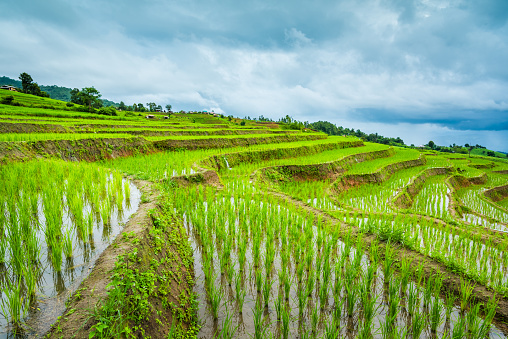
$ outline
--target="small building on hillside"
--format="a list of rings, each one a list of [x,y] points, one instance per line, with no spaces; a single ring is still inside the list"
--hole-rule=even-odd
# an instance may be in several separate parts
[[[153,119],[156,117],[153,115],[147,115],[146,118],[149,119]]]
[[[16,91],[17,93],[17,88],[14,87],[9,85],[2,85],[0,88],[0,89],[12,91]]]

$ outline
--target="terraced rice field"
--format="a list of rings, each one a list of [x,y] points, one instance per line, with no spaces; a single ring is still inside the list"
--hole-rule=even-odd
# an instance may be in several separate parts
[[[223,118],[182,116],[156,121],[120,117],[98,120],[55,109],[44,116],[34,108],[18,115],[16,109],[6,108],[0,117],[3,163],[0,168],[0,291],[0,336],[96,337],[237,338],[435,338],[505,338],[508,333],[508,202],[501,188],[495,196],[484,193],[508,184],[507,163],[478,157],[462,157],[369,143],[349,137],[331,137],[311,131],[292,131],[281,128],[269,129],[256,125],[240,126]],[[170,145],[171,140],[193,140],[188,144]],[[108,150],[90,155],[97,145]],[[43,305],[55,305],[61,300],[56,312]],[[109,143],[109,135],[123,142]],[[89,127],[98,133],[88,138]],[[193,147],[198,140],[205,146]]]

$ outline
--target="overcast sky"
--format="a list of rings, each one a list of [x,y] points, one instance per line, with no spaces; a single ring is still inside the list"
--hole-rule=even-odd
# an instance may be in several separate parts
[[[431,140],[440,145],[478,143],[497,150],[508,151],[508,0],[416,0],[278,1],[112,0],[106,1],[86,0],[0,1],[0,75],[16,78],[22,72],[27,72],[41,85],[57,85],[80,88],[94,86],[108,99],[128,104],[154,102],[162,105],[171,104],[175,110],[216,110],[227,115],[278,118],[288,115],[302,121],[327,120],[339,125],[393,137],[400,136],[408,144],[423,144]]]

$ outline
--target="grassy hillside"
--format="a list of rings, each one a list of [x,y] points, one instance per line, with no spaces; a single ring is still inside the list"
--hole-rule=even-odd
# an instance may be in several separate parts
[[[202,338],[226,337],[335,338],[475,337],[508,337],[508,161],[474,152],[471,156],[371,143],[354,136],[331,136],[305,128],[291,130],[289,124],[216,117],[206,114],[174,114],[167,120],[162,113],[148,120],[143,113],[119,112],[112,116],[70,110],[65,102],[18,93],[0,92],[0,101],[10,95],[19,106],[0,104],[0,332],[0,336],[103,338],[131,337]]]

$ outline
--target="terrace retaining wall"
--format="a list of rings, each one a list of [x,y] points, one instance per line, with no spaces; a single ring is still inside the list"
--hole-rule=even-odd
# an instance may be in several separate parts
[[[252,138],[224,138],[202,139],[163,140],[153,142],[154,147],[160,150],[167,150],[172,151],[182,149],[196,150],[197,149],[205,149],[222,148],[237,147],[261,144],[290,142],[314,140],[326,139],[328,136],[325,134],[312,134],[281,135],[276,135],[268,137]]]
[[[293,180],[320,180],[331,179],[333,180],[345,172],[349,165],[370,160],[384,157],[388,157],[394,154],[393,148],[389,148],[384,150],[353,154],[336,161],[324,163],[305,165],[285,165],[266,168],[261,171],[262,175],[270,180],[279,182]]]
[[[393,173],[402,169],[419,166],[426,164],[426,160],[425,156],[421,155],[418,159],[403,161],[394,163],[386,166],[380,169],[375,172],[366,174],[353,174],[344,176],[336,181],[331,188],[335,193],[339,193],[354,187],[365,184],[370,183],[379,183],[383,182],[389,178]]]
[[[11,142],[0,142],[0,164],[12,161],[24,161],[36,158],[56,157],[68,161],[96,161],[121,157],[165,151],[172,151],[184,149],[194,150],[198,149],[225,148],[270,143],[278,143],[324,139],[328,136],[324,134],[312,134],[287,134],[281,135],[275,134],[269,137],[257,138],[225,138],[203,139],[165,140],[152,142],[140,137],[126,138],[96,138],[72,140],[54,140]]]
[[[505,185],[501,186],[495,187],[485,191],[484,194],[487,198],[494,202],[497,202],[504,199],[504,198],[508,197],[508,185]]]
[[[363,141],[357,140],[334,143],[321,144],[306,146],[298,146],[290,148],[269,149],[265,150],[254,151],[238,152],[221,155],[215,155],[205,159],[200,163],[204,166],[213,168],[219,171],[236,166],[242,163],[253,163],[275,159],[281,159],[304,156],[331,150],[364,146]]]
[[[487,181],[487,174],[485,173],[477,177],[468,178],[461,175],[454,175],[449,178],[448,181],[452,187],[456,190],[460,188],[467,187],[471,185],[481,185],[486,183]]]
[[[150,142],[142,138],[98,138],[96,139],[62,140],[28,141],[26,142],[0,142],[0,163],[5,163],[9,161],[24,161],[36,158],[56,157],[68,161],[94,161],[129,156],[140,153],[148,153],[156,151]]]
[[[396,208],[403,209],[407,209],[412,206],[414,197],[420,192],[423,187],[427,178],[438,175],[442,175],[450,173],[453,170],[450,168],[431,168],[425,170],[411,181],[394,199],[392,203]]]

